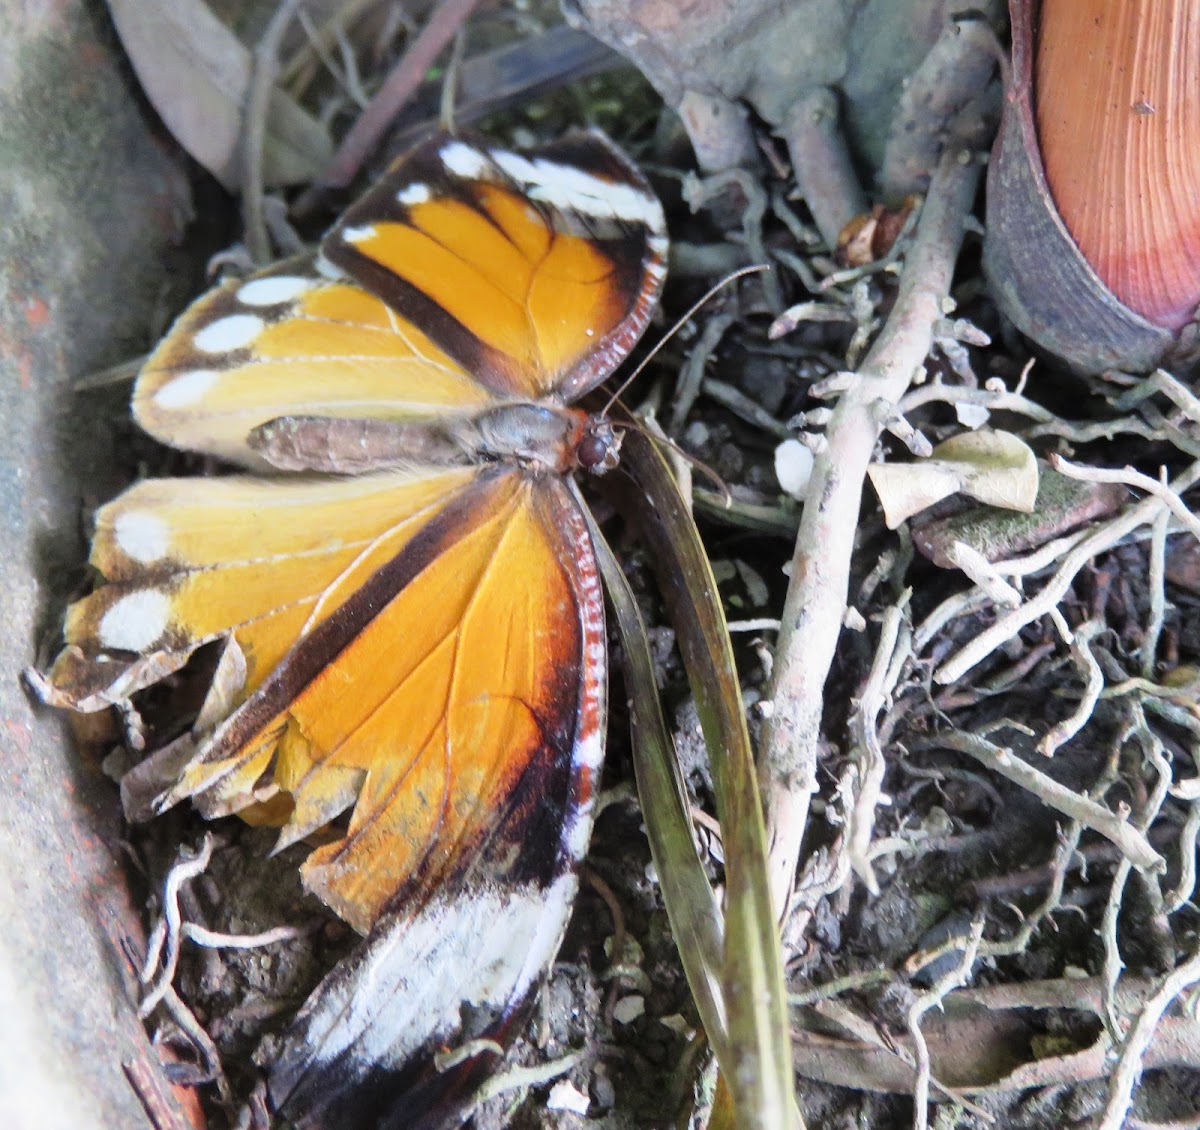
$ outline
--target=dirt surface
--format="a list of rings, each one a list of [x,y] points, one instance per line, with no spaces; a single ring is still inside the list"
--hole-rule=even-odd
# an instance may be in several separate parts
[[[0,200],[6,220],[0,233],[0,511],[4,516],[4,552],[0,556],[0,717],[3,721],[0,822],[0,1123],[13,1127],[133,1128],[154,1125],[148,1103],[168,1112],[176,1107],[134,1008],[129,946],[144,934],[140,900],[128,890],[112,788],[95,763],[82,762],[61,718],[33,708],[19,679],[23,666],[44,661],[66,596],[84,581],[83,503],[89,507],[116,488],[121,475],[111,456],[123,393],[108,391],[83,402],[71,393],[76,378],[146,348],[158,304],[190,206],[190,191],[178,153],[144,111],[99,6],[67,3],[9,8],[0,17]]]
[[[841,517],[853,537],[846,612],[819,713],[819,760],[784,941],[799,1105],[809,1127],[891,1128],[918,1125],[912,1094],[923,1039],[932,1061],[930,1119],[939,1127],[1093,1125],[1113,1103],[1113,1066],[1162,980],[1196,952],[1195,879],[1200,592],[1191,532],[1116,529],[1136,495],[1121,482],[1105,491],[1042,497],[1037,530],[959,493],[889,531],[873,493]],[[197,1127],[178,1105],[202,1094],[208,1127],[263,1127],[262,1072],[293,1012],[357,938],[299,885],[304,844],[269,858],[274,835],[229,819],[209,826],[188,810],[128,828],[110,779],[133,763],[114,726],[85,733],[81,759],[53,716],[32,709],[16,678],[27,663],[44,663],[64,600],[85,587],[83,516],[138,474],[212,469],[135,436],[123,413],[127,385],[73,393],[76,377],[140,353],[197,284],[195,266],[239,226],[238,212],[156,127],[95,7],[66,3],[9,37],[2,92],[0,197],[15,220],[0,233],[0,333],[5,343],[0,480],[9,538],[0,595],[5,787],[0,819],[0,994],[0,1121],[15,1127]],[[828,385],[859,368],[902,297],[902,265],[921,235],[898,212],[868,266],[849,270],[824,247],[790,164],[802,143],[775,137],[809,80],[746,88],[740,38],[702,104],[714,112],[750,96],[766,120],[738,114],[734,142],[747,167],[700,172],[685,133],[697,69],[662,56],[650,77],[683,107],[673,115],[628,68],[496,115],[484,127],[508,143],[537,140],[579,121],[604,125],[649,173],[667,208],[674,250],[663,328],[727,270],[768,259],[774,270],[728,287],[669,342],[629,397],[654,411],[693,463],[698,515],[733,634],[753,737],[771,741],[778,624],[792,574],[800,507],[775,477],[779,442],[831,430]],[[714,1072],[676,951],[632,784],[624,688],[613,685],[605,793],[574,919],[501,1089],[474,1116],[479,1128],[664,1125],[711,1100]],[[1128,385],[1074,377],[1043,361],[1023,377],[1033,353],[997,313],[981,271],[979,239],[968,233],[949,294],[967,328],[936,325],[919,398],[901,403],[906,421],[869,445],[877,462],[911,463],[913,429],[932,443],[963,432],[973,407],[1036,453],[1045,490],[1050,460],[1176,475],[1194,458],[1196,417],[1161,401],[1122,402]],[[719,889],[725,878],[711,767],[645,550],[599,494],[594,504],[651,624],[658,680],[699,824],[703,863]],[[289,931],[247,949],[184,947],[171,993],[140,1023],[136,974],[172,868],[211,849],[207,864],[180,896],[184,919],[233,936]],[[1200,1103],[1200,1032],[1192,1010],[1173,1003],[1147,1047],[1133,1117],[1190,1124]],[[1030,601],[1058,574],[1059,597],[948,681],[937,674],[1009,615],[1009,606],[945,557],[963,539],[990,561],[1047,553],[1040,565],[1003,576]],[[887,143],[912,105],[867,120],[864,97],[854,102],[852,161],[867,184],[917,160]],[[187,681],[143,705],[153,743],[179,733]],[[479,18],[504,26],[498,43],[542,17],[502,10]],[[195,185],[205,221],[177,253]],[[1088,534],[1097,548],[1071,570],[1065,538]],[[325,199],[299,226],[309,236],[334,214]],[[779,314],[801,302],[817,306],[780,332]],[[901,101],[905,84],[890,71],[876,84]],[[915,29],[903,57],[921,69]],[[859,36],[877,58],[884,36]],[[854,90],[877,90],[854,71]]]

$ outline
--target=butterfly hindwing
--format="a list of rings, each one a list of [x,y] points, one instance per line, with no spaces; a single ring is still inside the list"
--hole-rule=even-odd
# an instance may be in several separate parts
[[[519,775],[473,814],[472,850],[466,865],[440,874],[435,864],[386,909],[363,947],[313,994],[289,1035],[271,1076],[271,1095],[286,1115],[305,1127],[434,1125],[452,1121],[496,1056],[482,1051],[444,1072],[433,1067],[432,1052],[463,1041],[464,1008],[471,1018],[471,1038],[507,1043],[558,947],[577,886],[575,867],[586,848],[602,748],[606,666],[602,595],[585,520],[568,490],[557,482],[522,499],[505,537],[513,541],[491,564],[497,576],[520,555],[536,588],[524,594],[484,583],[476,600],[501,602],[480,624],[507,626],[508,641],[494,640],[477,663],[510,666],[509,676],[528,664],[534,691],[525,702],[481,703],[476,742],[465,751],[466,727],[444,749],[480,762],[490,742],[503,734],[511,755],[498,757],[497,786],[519,761]],[[336,846],[315,864],[337,869],[367,841]],[[481,643],[464,625],[463,649]],[[461,693],[471,694],[469,671]]]

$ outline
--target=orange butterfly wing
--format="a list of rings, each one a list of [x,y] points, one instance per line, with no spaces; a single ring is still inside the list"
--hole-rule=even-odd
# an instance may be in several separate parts
[[[398,1072],[432,1101],[460,1100],[490,1059],[484,1052],[444,1076],[431,1071],[430,1051],[458,1039],[462,1001],[484,1010],[497,1037],[507,1034],[561,940],[590,826],[592,783],[601,758],[605,664],[603,606],[585,520],[568,482],[515,460],[480,467],[463,457],[342,479],[325,476],[150,481],[136,486],[101,512],[92,560],[110,582],[70,610],[66,650],[51,674],[49,697],[84,710],[127,696],[211,639],[232,639],[246,664],[237,709],[198,738],[197,753],[160,805],[192,795],[207,813],[234,812],[273,793],[287,801],[286,843],[350,811],[343,837],[311,854],[304,870],[305,884],[370,938],[353,963],[330,974],[296,1023],[271,1077],[272,1098],[301,1126],[333,1125],[368,1106],[379,1072]],[[252,430],[282,417],[402,420],[435,429],[522,401],[556,408],[604,379],[645,329],[662,282],[666,244],[661,210],[641,178],[608,143],[593,135],[523,156],[460,140],[436,139],[405,158],[329,234],[317,259],[297,259],[199,299],[151,357],[134,390],[136,418],[163,441],[263,469]],[[391,988],[360,1000],[362,981]]]

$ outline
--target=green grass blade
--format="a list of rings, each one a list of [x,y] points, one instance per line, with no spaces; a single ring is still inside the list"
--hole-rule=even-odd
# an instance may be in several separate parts
[[[786,1001],[779,936],[767,882],[766,839],[756,774],[729,636],[707,555],[678,486],[658,449],[645,433],[631,428],[625,433],[622,462],[646,496],[633,509],[659,566],[659,576],[671,614],[711,760],[725,855],[726,880],[725,943],[722,980],[730,1046],[714,1049],[733,1096],[740,1128],[782,1128],[802,1125],[795,1105]]]
[[[696,850],[686,797],[656,687],[649,643],[633,592],[600,531],[593,524],[592,535],[607,590],[617,618],[624,651],[625,681],[630,700],[633,756],[638,791],[651,852],[676,945],[703,1027],[714,1049],[728,1045],[722,990],[722,913]]]

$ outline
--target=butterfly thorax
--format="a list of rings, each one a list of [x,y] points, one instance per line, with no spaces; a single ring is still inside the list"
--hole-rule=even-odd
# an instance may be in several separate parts
[[[252,430],[249,445],[273,468],[286,471],[313,471],[337,474],[360,474],[393,467],[414,466],[466,466],[484,463],[510,463],[536,474],[566,474],[582,468],[600,475],[617,465],[620,439],[607,417],[544,402],[513,402],[494,406],[480,413],[430,421],[308,416],[278,417]]]

